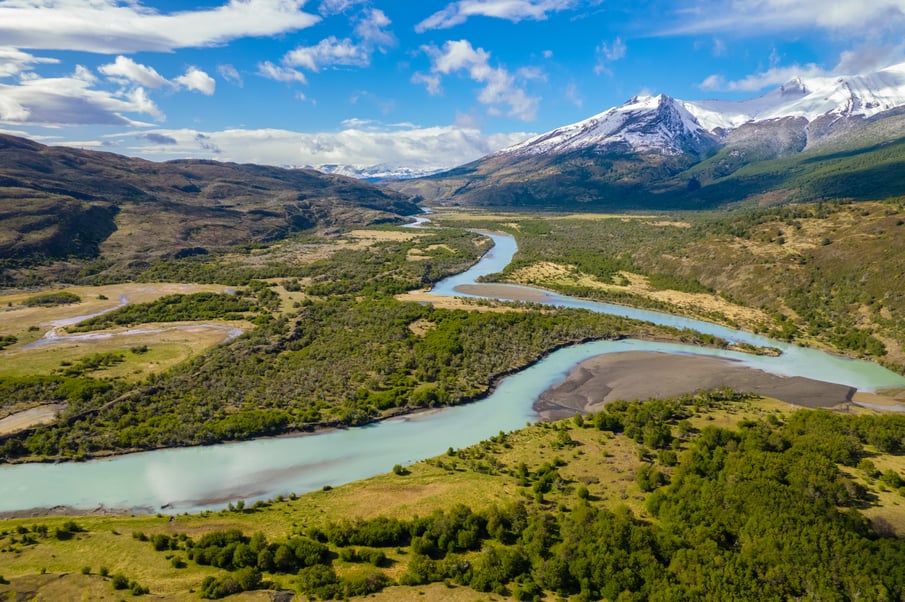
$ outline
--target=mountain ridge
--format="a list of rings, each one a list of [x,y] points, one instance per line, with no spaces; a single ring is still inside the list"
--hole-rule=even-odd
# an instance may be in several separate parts
[[[842,77],[795,78],[762,96],[742,101],[682,101],[666,95],[638,96],[582,121],[560,127],[448,171],[419,179],[387,184],[394,189],[422,196],[427,202],[437,204],[524,205],[553,208],[583,206],[636,209],[700,208],[753,199],[746,186],[744,195],[731,193],[722,201],[698,192],[716,183],[725,192],[725,182],[744,167],[770,161],[785,160],[803,177],[795,160],[820,163],[820,153],[843,152],[853,156],[905,137],[905,63],[865,74]],[[781,201],[820,198],[799,181],[774,183],[754,202],[763,202],[765,193]],[[843,195],[858,198],[858,191],[842,191]]]
[[[0,135],[0,197],[7,201],[0,205],[0,282],[10,282],[8,270],[56,262],[82,263],[97,259],[129,270],[162,257],[224,249],[232,245],[274,240],[302,230],[404,221],[404,216],[418,212],[417,206],[405,195],[347,177],[306,170],[200,160],[179,160],[160,163],[110,153],[50,146],[14,136]]]

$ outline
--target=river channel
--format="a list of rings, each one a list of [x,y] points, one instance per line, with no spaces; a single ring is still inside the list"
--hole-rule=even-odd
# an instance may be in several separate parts
[[[731,351],[660,342],[631,340],[593,342],[560,349],[533,365],[505,379],[488,398],[470,404],[391,419],[363,427],[338,430],[312,435],[263,439],[210,446],[159,450],[78,463],[8,465],[0,467],[0,512],[63,506],[86,510],[104,508],[167,513],[193,512],[223,508],[229,501],[269,499],[281,494],[302,493],[353,481],[389,471],[395,464],[406,464],[443,453],[449,447],[466,447],[503,431],[516,430],[537,419],[533,406],[540,393],[562,380],[580,362],[600,354],[631,350],[703,355],[733,359],[743,365],[786,376],[799,376],[851,386],[863,391],[905,386],[905,378],[870,362],[853,360],[811,349],[807,349],[709,323],[663,313],[580,300],[532,288],[512,286],[513,300],[529,289],[542,303],[624,316],[681,328],[691,328],[736,342],[777,347],[784,353],[778,357],[757,356]],[[517,249],[515,239],[508,235],[490,233],[495,246],[469,270],[437,284],[431,292],[436,295],[477,296],[480,288],[469,287],[469,295],[456,289],[464,285],[475,285],[479,277],[501,271],[511,260]]]

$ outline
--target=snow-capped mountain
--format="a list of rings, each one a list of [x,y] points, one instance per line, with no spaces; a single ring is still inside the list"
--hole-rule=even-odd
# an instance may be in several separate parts
[[[636,96],[621,106],[612,108],[581,122],[560,128],[499,151],[499,155],[512,154],[565,153],[592,147],[624,152],[641,152],[655,150],[669,154],[697,151],[715,144],[716,140],[704,130],[694,116],[683,104],[668,96],[662,94],[657,96]]]
[[[745,200],[774,203],[786,200],[836,197],[853,198],[885,198],[905,191],[905,67],[905,63],[868,73],[828,77],[798,77],[757,98],[740,101],[683,101],[664,95],[638,97],[582,121],[547,132],[444,173],[393,184],[392,188],[421,196],[429,203],[557,207],[574,205],[639,208],[704,207]]]
[[[870,117],[905,105],[905,63],[867,74],[839,77],[796,78],[760,97],[742,101],[681,101],[665,95],[634,97],[621,106],[615,107],[580,122],[559,128],[499,151],[496,155],[562,154],[585,149],[596,149],[609,152],[657,152],[670,155],[707,150],[716,144],[731,131],[744,125],[788,118],[803,118],[808,122],[827,117],[839,118]]]
[[[320,164],[306,167],[325,173],[350,177],[363,180],[391,180],[408,179],[422,177],[437,173],[443,169],[396,166],[392,166],[384,164],[378,164],[365,167],[346,164]]]
[[[871,73],[859,75],[826,77],[796,78],[768,93],[753,99],[741,101],[695,101],[682,103],[705,130],[733,129],[747,123],[789,117],[803,117],[809,121],[828,115],[840,117],[869,117],[905,105],[905,62]]]

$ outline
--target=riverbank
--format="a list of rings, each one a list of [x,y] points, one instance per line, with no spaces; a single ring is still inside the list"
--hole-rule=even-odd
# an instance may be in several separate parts
[[[554,420],[576,414],[599,411],[606,403],[620,399],[631,400],[674,396],[724,386],[728,386],[740,392],[749,392],[778,399],[796,406],[811,408],[835,408],[851,402],[856,392],[856,388],[800,377],[786,377],[739,365],[732,360],[692,355],[680,355],[656,352],[629,351],[608,354],[585,360],[572,369],[564,381],[542,393],[534,405],[534,409],[543,419]]]

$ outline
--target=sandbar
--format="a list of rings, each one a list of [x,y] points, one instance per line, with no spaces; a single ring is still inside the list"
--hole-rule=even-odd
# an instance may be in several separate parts
[[[800,377],[787,377],[744,366],[731,360],[706,356],[633,351],[604,354],[591,358],[577,365],[562,382],[545,391],[535,403],[534,408],[542,419],[554,420],[582,413],[597,412],[608,402],[619,400],[648,399],[674,396],[727,386],[739,392],[745,392],[778,399],[794,405],[810,408],[832,408],[851,402],[856,388]]]

